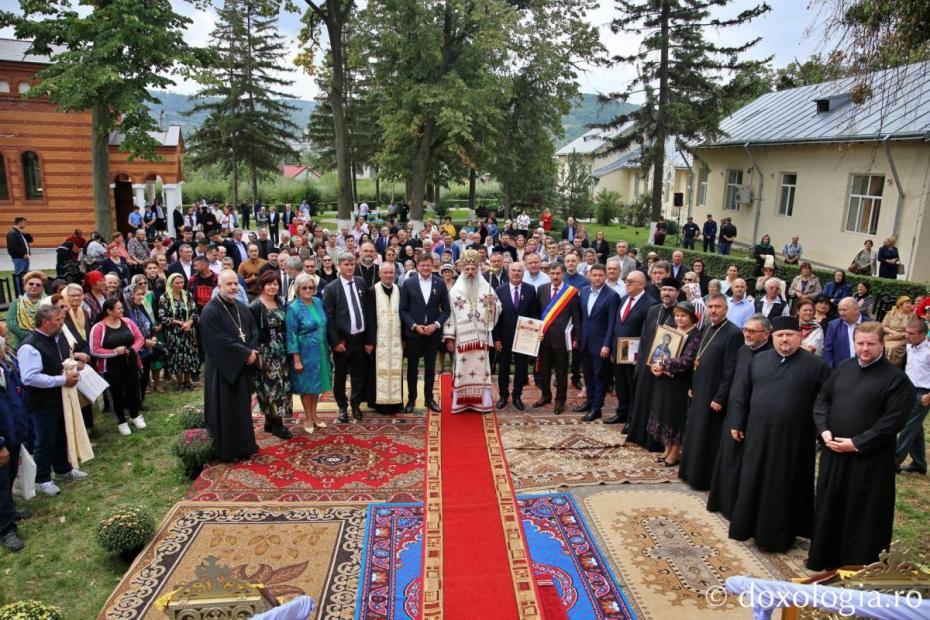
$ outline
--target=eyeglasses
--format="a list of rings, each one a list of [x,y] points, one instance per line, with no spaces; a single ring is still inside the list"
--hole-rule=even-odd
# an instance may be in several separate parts
[[[741,329],[743,333],[752,334],[762,333],[766,330],[755,330],[748,328],[745,327]]]
[[[312,291],[316,290],[316,288],[312,286],[303,286],[298,288],[300,289],[298,290],[303,290]]]
[[[40,282],[29,282],[25,284],[27,285],[25,286],[32,287],[40,287],[44,285]]]

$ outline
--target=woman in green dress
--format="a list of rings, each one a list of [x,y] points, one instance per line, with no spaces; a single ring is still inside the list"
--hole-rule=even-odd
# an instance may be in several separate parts
[[[291,384],[287,357],[286,324],[286,315],[283,304],[278,296],[280,272],[275,269],[269,269],[259,275],[258,280],[259,294],[249,306],[259,333],[259,349],[261,360],[260,370],[252,375],[253,387],[257,395],[260,408],[265,417],[264,430],[282,439],[289,439],[292,435],[284,425],[284,417],[292,418],[292,405]]]
[[[331,369],[327,336],[327,318],[321,299],[316,297],[317,289],[316,279],[302,272],[295,281],[298,296],[288,307],[286,319],[287,327],[287,353],[292,356],[291,371],[291,382],[294,392],[300,395],[307,417],[305,428],[308,433],[313,433],[316,428],[324,428],[326,424],[317,418],[316,412],[320,394],[331,389]]]

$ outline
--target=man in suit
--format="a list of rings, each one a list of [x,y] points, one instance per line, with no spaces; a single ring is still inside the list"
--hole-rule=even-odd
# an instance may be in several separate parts
[[[194,272],[193,261],[193,250],[191,246],[187,244],[181,244],[177,250],[178,259],[166,267],[166,277],[174,273],[180,273],[183,278],[185,291],[188,287],[189,280]]]
[[[540,370],[540,386],[541,398],[532,406],[537,408],[552,403],[551,385],[553,369],[555,371],[556,391],[553,413],[557,416],[563,412],[567,395],[568,369],[568,357],[569,347],[566,342],[566,331],[571,321],[571,327],[569,339],[571,343],[570,348],[577,350],[581,315],[577,289],[570,289],[563,294],[571,295],[570,300],[555,316],[542,336],[539,350]],[[541,318],[546,321],[545,313],[551,301],[568,286],[563,282],[565,269],[561,263],[553,262],[550,266],[549,275],[552,283],[541,285],[537,288],[538,305],[541,309]]]
[[[855,356],[855,349],[853,343],[853,333],[856,325],[863,321],[856,300],[850,296],[841,300],[838,305],[839,317],[830,321],[828,325],[824,341],[823,354],[823,359],[831,369],[837,368],[842,361]]]
[[[702,228],[703,251],[713,253],[715,252],[715,243],[718,229],[717,224],[713,219],[712,214],[707,214],[706,220]]]
[[[757,298],[754,302],[755,312],[761,314],[770,320],[787,313],[787,303],[780,297],[780,286],[777,278],[769,278],[764,285],[765,295]]]
[[[404,411],[408,413],[413,412],[417,394],[417,380],[419,361],[424,359],[425,385],[425,403],[427,408],[439,412],[440,408],[433,398],[436,354],[442,338],[443,327],[450,314],[449,298],[447,287],[439,276],[433,275],[431,255],[424,253],[417,260],[418,278],[406,278],[402,286],[399,310],[406,336],[408,401]]]
[[[490,269],[482,274],[496,292],[499,287],[508,283],[508,275],[503,268],[503,255],[499,252],[495,251],[491,254],[490,261]]]
[[[338,260],[339,276],[324,288],[323,301],[328,318],[327,324],[328,338],[333,354],[334,370],[333,393],[339,409],[338,421],[343,424],[348,422],[346,387],[346,375],[351,375],[351,402],[353,418],[357,421],[362,419],[360,405],[362,400],[365,376],[365,353],[364,348],[365,326],[364,311],[366,290],[362,279],[355,276],[355,256],[347,252],[339,255]]]
[[[289,228],[291,224],[296,216],[296,214],[293,210],[291,204],[286,204],[284,213],[282,215],[282,223],[285,228]]]
[[[522,262],[514,262],[509,265],[509,281],[497,287],[495,291],[502,304],[501,315],[492,331],[493,340],[499,366],[498,375],[499,398],[495,408],[500,409],[506,406],[510,384],[510,367],[512,358],[515,366],[512,400],[515,408],[521,411],[525,409],[522,399],[522,391],[528,380],[528,356],[521,354],[513,353],[511,349],[519,316],[536,318],[539,314],[535,287],[522,282],[524,270]]]
[[[588,277],[591,285],[582,289],[580,295],[581,324],[580,333],[579,355],[582,361],[586,390],[586,402],[572,409],[576,412],[586,412],[582,419],[587,422],[600,418],[610,371],[612,370],[610,360],[612,327],[615,321],[620,297],[609,287],[605,286],[606,272],[604,265],[597,263],[589,268]]]
[[[227,240],[227,255],[233,260],[234,270],[238,271],[239,265],[244,261],[248,259],[248,245],[243,239],[243,230],[237,228],[233,233],[232,238]]]
[[[570,242],[573,242],[577,231],[573,217],[568,217],[566,221],[566,225],[561,234],[561,238]]]
[[[27,221],[25,217],[15,217],[12,229],[7,234],[7,251],[11,258],[14,268],[13,275],[14,293],[17,297],[23,294],[22,276],[29,271],[31,250],[30,245],[33,241],[33,237],[25,232]]]
[[[689,269],[683,262],[683,253],[678,250],[674,250],[672,257],[672,261],[669,266],[670,268],[670,276],[677,280],[681,285],[685,274]]]
[[[277,212],[275,206],[271,206],[267,216],[268,220],[267,224],[272,244],[275,246],[279,245],[279,239],[281,220],[281,216]]]
[[[645,319],[651,307],[659,302],[645,293],[646,277],[640,270],[632,270],[625,279],[627,295],[620,300],[611,336],[611,345],[615,358],[617,354],[616,347],[617,337],[632,337],[641,338]],[[625,424],[628,418],[630,407],[634,397],[634,378],[635,364],[615,364],[615,386],[618,403],[615,415],[605,420],[604,424]]]

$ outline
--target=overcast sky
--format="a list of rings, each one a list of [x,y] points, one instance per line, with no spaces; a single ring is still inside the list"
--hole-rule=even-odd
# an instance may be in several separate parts
[[[818,10],[810,8],[804,0],[768,0],[773,9],[769,14],[746,25],[708,34],[716,43],[737,44],[758,36],[763,39],[750,54],[754,59],[774,55],[774,67],[781,67],[796,59],[805,59],[814,53],[828,51],[822,39],[820,24],[825,16]],[[635,67],[628,65],[592,68],[579,76],[579,84],[582,92],[597,93],[622,91],[635,74]],[[292,67],[292,60],[296,52],[295,39],[300,26],[298,16],[293,14],[281,14],[280,29],[287,41],[288,51],[287,58],[289,77],[296,82],[289,90],[297,97],[307,99],[315,97],[318,91],[311,77]],[[602,40],[611,54],[631,54],[638,48],[639,38],[628,35],[615,36],[610,33],[609,24],[616,11],[612,0],[601,0],[599,8],[590,15],[591,22],[600,28]],[[207,45],[216,19],[216,11],[196,11],[184,0],[171,0],[176,10],[194,19],[188,30],[188,41],[194,45]],[[729,16],[757,4],[756,0],[735,0],[719,16]],[[19,0],[0,0],[0,10],[18,11]],[[197,89],[195,84],[181,83],[172,90],[189,94]],[[0,29],[0,37],[13,37],[13,32],[8,29]]]

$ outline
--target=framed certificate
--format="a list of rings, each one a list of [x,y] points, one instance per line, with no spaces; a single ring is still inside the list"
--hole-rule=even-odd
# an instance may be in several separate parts
[[[616,343],[615,364],[635,364],[639,356],[640,343],[641,339],[638,337],[618,337]]]
[[[540,343],[540,334],[542,333],[543,321],[527,317],[519,316],[517,321],[512,348],[512,353],[518,353],[532,357],[537,357]]]

